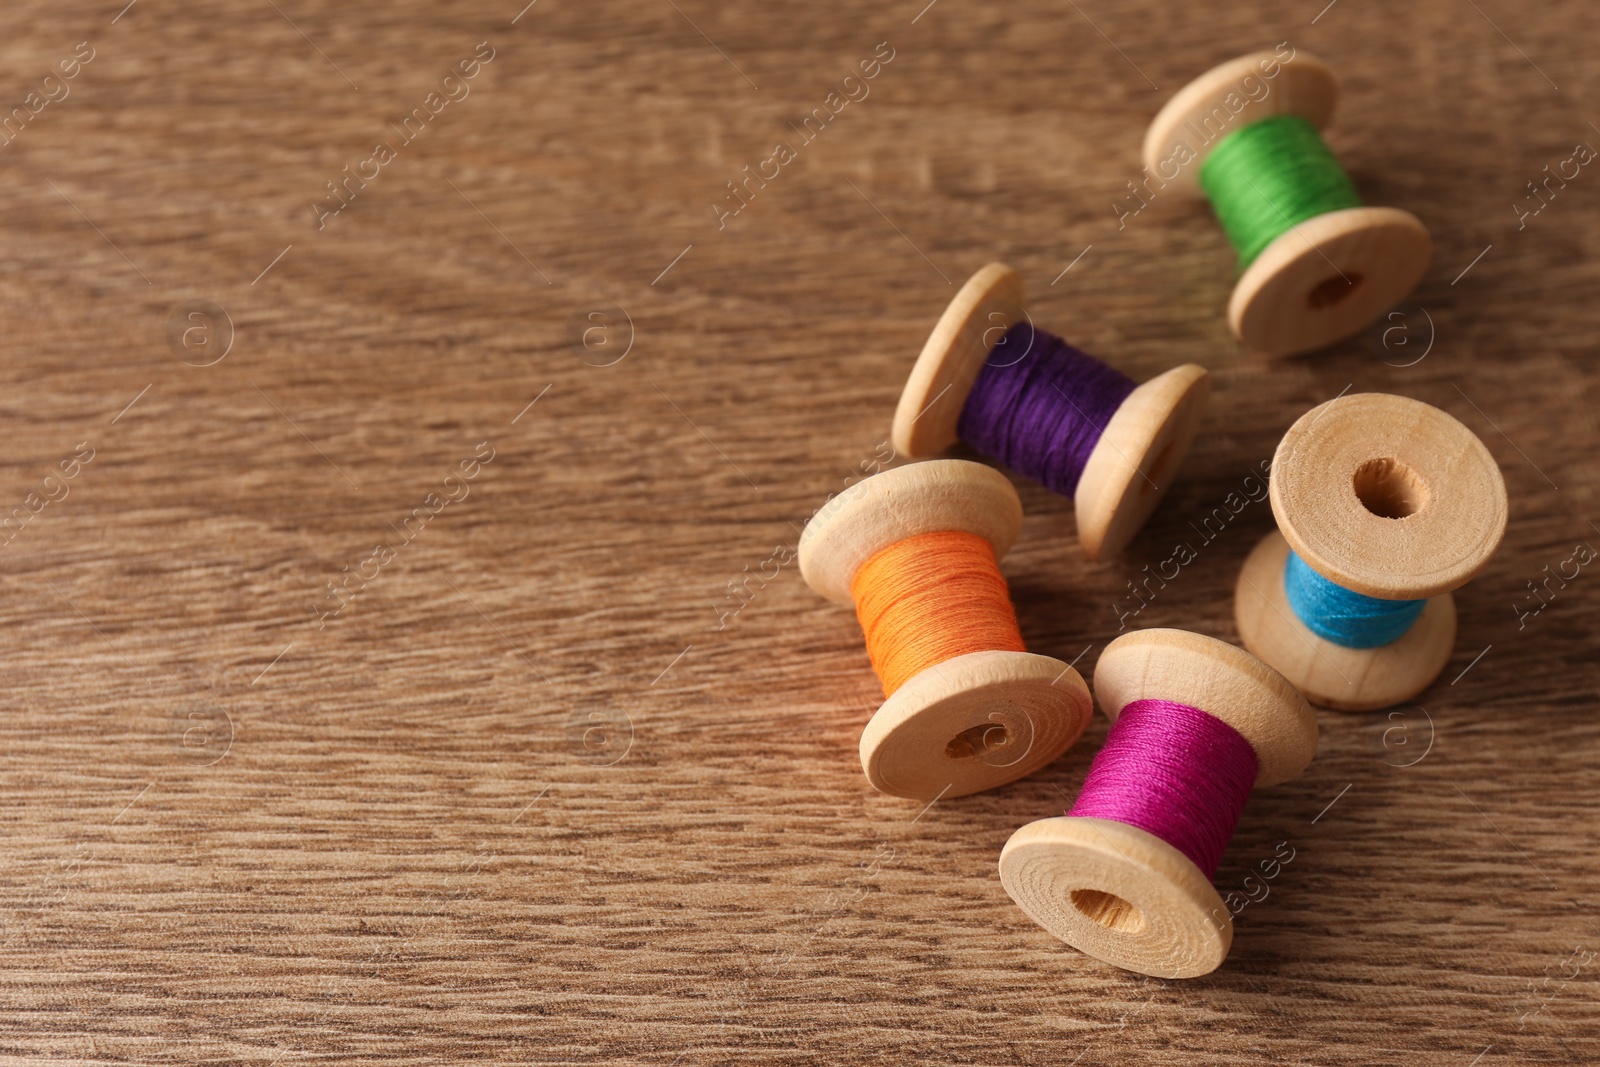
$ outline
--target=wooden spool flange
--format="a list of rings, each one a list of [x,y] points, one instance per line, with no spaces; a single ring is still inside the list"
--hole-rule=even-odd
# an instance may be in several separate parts
[[[1014,832],[998,860],[1002,884],[1016,903],[1045,930],[1088,955],[1138,973],[1165,978],[1190,978],[1209,973],[1221,964],[1231,947],[1231,914],[1205,873],[1171,844],[1142,829],[1108,819],[1061,816],[1034,821]],[[1298,776],[1316,752],[1317,728],[1313,711],[1289,681],[1252,655],[1222,641],[1176,629],[1150,629],[1122,635],[1106,647],[1095,670],[1095,697],[1113,723],[1128,703],[1151,698],[1185,703],[1220,718],[1246,739],[1258,757],[1257,787],[1274,785]]]
[[[1077,527],[1083,551],[1092,560],[1117,554],[1140,528],[1168,489],[1198,430],[1209,393],[1209,372],[1195,364],[1182,364],[1135,388],[1105,427],[1086,464],[1074,496]],[[984,365],[998,345],[1013,324],[1032,321],[1025,309],[1021,274],[1003,263],[991,263],[974,274],[951,300],[928,339],[906,383],[893,420],[892,441],[898,453],[918,459],[939,454],[958,441],[957,426],[964,405]]]
[[[1248,349],[1279,357],[1313,350],[1354,334],[1406,296],[1421,279],[1431,258],[1432,239],[1421,221],[1407,211],[1385,207],[1357,207],[1316,216],[1280,235],[1241,273],[1228,304],[1228,320],[1234,336]],[[1246,125],[1283,114],[1299,115],[1321,130],[1332,117],[1339,90],[1331,67],[1306,52],[1293,53],[1287,61],[1274,52],[1260,52],[1225,62],[1193,80],[1169,100],[1149,126],[1143,145],[1144,167],[1158,181],[1201,196],[1198,174],[1210,152],[1229,135]]]
[[[968,795],[1020,779],[1054,760],[1079,738],[1093,712],[1088,687],[1072,666],[1049,656],[998,650],[969,653],[926,668],[896,690],[871,718],[860,741],[862,767],[873,787],[892,795],[923,800]],[[1022,517],[1021,502],[1007,477],[979,463],[961,460],[940,460],[894,468],[857,483],[834,498],[810,520],[799,541],[800,573],[814,590],[833,601],[852,603],[851,583],[858,568],[884,548],[920,534],[961,530],[987,539],[1000,560],[1016,538]]]
[[[1345,395],[1312,409],[1294,423],[1275,452],[1269,493],[1279,529],[1251,551],[1236,585],[1235,616],[1243,645],[1281,672],[1315,703],[1346,710],[1373,710],[1414,698],[1441,673],[1453,650],[1457,620],[1451,594],[1483,569],[1503,538],[1509,507],[1500,468],[1478,437],[1453,417],[1421,401],[1387,394]],[[1316,635],[1294,614],[1285,594],[1284,565],[1291,547],[1315,572],[1346,589],[1381,599],[1429,601],[1418,619],[1397,642],[1371,649],[1347,648]]]

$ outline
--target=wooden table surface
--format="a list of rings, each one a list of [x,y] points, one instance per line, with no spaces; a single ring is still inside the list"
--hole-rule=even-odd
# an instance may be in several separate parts
[[[1,21],[4,456],[0,468],[5,710],[0,719],[0,1054],[9,1060],[150,1063],[1514,1064],[1600,1060],[1600,741],[1593,548],[1600,543],[1594,367],[1600,176],[1567,161],[1600,141],[1593,6],[1454,0],[1397,5],[1323,2],[807,5],[664,3],[91,3],[10,4]],[[900,383],[953,285],[993,258],[1023,271],[1039,321],[1141,379],[1183,360],[1213,369],[1215,403],[1179,484],[1122,561],[1090,565],[1076,549],[1070,503],[1024,483],[1025,529],[1006,565],[1029,648],[1093,668],[1138,577],[1245,482],[1299,413],[1346,390],[1397,391],[1443,407],[1481,435],[1505,471],[1512,517],[1502,551],[1463,593],[1456,656],[1421,701],[1387,714],[1320,713],[1321,753],[1302,779],[1254,797],[1215,882],[1227,892],[1273,854],[1294,856],[1239,918],[1231,958],[1211,977],[1174,983],[1125,974],[1067,949],[1029,921],[1000,888],[995,858],[1013,829],[1067,807],[1104,732],[1104,719],[1059,763],[1006,790],[926,806],[873,794],[858,768],[856,737],[880,698],[852,613],[811,594],[792,563],[798,529],[884,445]],[[1321,354],[1268,364],[1241,356],[1223,323],[1234,258],[1205,204],[1163,195],[1117,225],[1145,125],[1169,94],[1216,61],[1281,42],[1331,61],[1345,86],[1331,141],[1369,201],[1413,210],[1435,235],[1433,268],[1398,318]],[[1179,626],[1232,640],[1235,573],[1273,519],[1253,502],[1127,625]],[[792,127],[872,59],[876,75],[807,143]],[[793,156],[733,214],[727,187],[781,143]]]

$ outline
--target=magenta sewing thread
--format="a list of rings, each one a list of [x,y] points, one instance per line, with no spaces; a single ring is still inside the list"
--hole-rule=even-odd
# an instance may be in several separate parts
[[[1043,929],[1087,954],[1135,972],[1170,979],[1196,977],[1220,967],[1231,947],[1238,895],[1224,899],[1213,882],[1246,803],[1256,787],[1276,785],[1298,776],[1316,752],[1317,720],[1309,704],[1288,680],[1242,649],[1217,639],[1178,630],[1159,628],[1126,632],[1106,645],[1094,669],[1095,697],[1113,723],[1070,812],[1034,820],[1013,833],[1001,853],[998,870],[1005,890]]]
[[[1145,830],[1175,847],[1210,878],[1215,874],[1253,787],[1258,771],[1258,758],[1250,743],[1228,724],[1203,711],[1181,703],[1145,698],[1126,704],[1094,759],[1070,816],[1109,819]]]
[[[1137,383],[1113,368],[1026,321],[1012,326],[990,353],[962,409],[957,431],[970,446],[1057,492],[1072,497],[1095,446],[1112,417],[1135,388]]]

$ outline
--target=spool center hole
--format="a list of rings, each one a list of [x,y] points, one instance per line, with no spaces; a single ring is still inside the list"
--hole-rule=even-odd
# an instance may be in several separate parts
[[[1115,932],[1132,935],[1140,933],[1144,929],[1145,919],[1141,911],[1127,900],[1110,893],[1093,889],[1078,889],[1071,892],[1070,897],[1073,905],[1086,917]]]
[[[1429,496],[1427,486],[1412,468],[1394,458],[1375,458],[1361,465],[1354,474],[1353,486],[1358,499],[1369,512],[1382,518],[1402,519],[1424,508]]]
[[[1313,310],[1322,310],[1336,306],[1349,297],[1362,284],[1363,276],[1355,273],[1337,274],[1317,284],[1307,294],[1307,304]]]
[[[986,722],[972,726],[955,737],[947,744],[946,757],[953,759],[981,758],[1005,746],[1010,738],[1004,724],[997,722]]]

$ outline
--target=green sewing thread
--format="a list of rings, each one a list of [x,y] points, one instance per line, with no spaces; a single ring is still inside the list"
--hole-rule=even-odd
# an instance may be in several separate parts
[[[1223,138],[1203,164],[1198,177],[1229,240],[1239,253],[1241,270],[1249,266],[1271,242],[1297,224],[1329,212],[1362,206],[1361,200],[1349,178],[1312,123],[1297,115],[1280,115],[1247,125]]]

